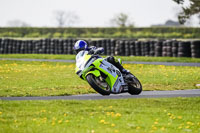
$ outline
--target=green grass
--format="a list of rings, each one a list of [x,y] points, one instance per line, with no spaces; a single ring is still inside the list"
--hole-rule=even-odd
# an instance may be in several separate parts
[[[39,101],[0,101],[0,132],[3,133],[33,133],[41,133],[39,132],[46,133],[117,133],[132,133],[136,132],[141,133],[187,133],[185,132],[200,133],[200,98],[198,97],[196,98],[171,98],[149,99],[138,99],[104,100],[87,100],[81,101],[75,100]]]
[[[155,62],[189,62],[200,63],[200,58],[191,58],[183,57],[179,58],[173,57],[152,57],[136,56],[116,56],[117,58],[121,58],[123,62],[124,61],[138,61]],[[58,55],[42,54],[0,54],[0,58],[22,58],[39,59],[64,59],[73,60],[75,59],[75,55]],[[105,55],[104,57],[106,57]]]
[[[95,92],[88,84],[88,83],[82,80],[74,73],[75,65],[74,63],[67,63],[45,62],[36,62],[14,61],[0,61],[0,96],[42,96],[65,95],[82,94]],[[143,86],[143,90],[172,90],[189,89],[193,89],[197,88],[196,85],[200,83],[200,67],[173,66],[153,65],[129,64],[124,64],[125,68],[130,70],[141,82]]]

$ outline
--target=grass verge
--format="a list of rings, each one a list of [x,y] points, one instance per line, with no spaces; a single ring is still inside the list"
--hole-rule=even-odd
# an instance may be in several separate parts
[[[62,133],[109,133],[131,133],[129,132],[149,133],[153,132],[158,133],[164,132],[183,133],[187,132],[198,133],[200,132],[200,98],[198,97],[196,98],[171,98],[149,99],[138,99],[104,100],[90,100],[82,101],[72,100],[66,101],[62,100],[52,101],[0,101],[0,132],[5,133],[15,132],[16,133],[38,132],[47,133],[53,133],[57,132]]]
[[[200,59],[198,58],[194,58],[180,57],[182,58],[178,57],[152,57],[136,56],[116,56],[117,58],[121,58],[123,62],[124,61],[137,61],[154,62],[185,62],[192,63],[190,62],[196,63],[200,63]],[[22,58],[39,59],[60,59],[73,60],[75,59],[75,55],[58,55],[42,54],[0,54],[0,58]]]
[[[74,72],[75,64],[73,63],[67,63],[45,62],[36,62],[14,61],[7,61],[3,60],[5,61],[0,61],[0,96],[43,96],[64,95],[68,95],[90,93],[96,92],[84,81],[79,78]],[[200,80],[200,67],[173,66],[153,65],[131,64],[124,64],[125,68],[130,70],[141,82],[143,86],[143,90],[172,90],[189,89],[193,89],[197,88],[195,84],[199,84]]]

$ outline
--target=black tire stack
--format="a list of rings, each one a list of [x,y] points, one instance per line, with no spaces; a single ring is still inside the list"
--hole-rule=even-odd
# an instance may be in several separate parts
[[[162,48],[163,42],[161,41],[157,41],[155,44],[155,56],[157,57],[161,57],[162,55]]]
[[[200,41],[192,41],[191,46],[191,56],[194,58],[200,58]]]
[[[200,40],[190,41],[165,40],[151,41],[143,41],[123,39],[124,40],[118,39],[103,39],[101,40],[88,40],[89,46],[103,47],[104,49],[104,53],[105,55],[109,55],[132,56],[153,56],[160,57],[158,56],[179,57],[187,57],[200,58]],[[30,40],[24,40],[4,39],[0,38],[0,54],[14,54],[18,53],[23,54],[75,54],[73,47],[77,39],[52,39]]]
[[[167,41],[164,41],[162,47],[162,56],[165,57],[167,56]]]
[[[150,45],[149,50],[149,56],[155,56],[155,47],[156,41],[150,41],[149,44],[150,42],[149,47]]]
[[[141,56],[141,41],[136,41],[135,44],[135,55],[137,56]]]
[[[170,40],[167,41],[167,45],[166,52],[168,53],[166,53],[168,57],[172,57],[172,41]]]
[[[117,40],[111,39],[110,44],[111,42],[111,46],[110,51],[111,49],[111,54],[110,55],[114,56],[115,54],[115,49],[116,45],[115,47],[116,41]]]
[[[190,41],[181,41],[180,43],[179,41],[178,48],[178,57],[191,57],[191,50],[190,43],[191,45]]]
[[[179,42],[175,40],[173,40],[172,45],[172,55],[173,57],[177,57],[178,55],[178,44]]]
[[[130,41],[130,56],[135,56],[135,41]]]
[[[129,56],[130,54],[130,41],[125,41],[124,45],[125,45],[124,49],[125,47],[125,56]]]

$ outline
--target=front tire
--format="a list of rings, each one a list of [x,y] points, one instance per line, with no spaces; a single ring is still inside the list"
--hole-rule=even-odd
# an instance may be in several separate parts
[[[88,74],[86,77],[87,80],[91,87],[96,91],[102,95],[110,95],[111,91],[109,86],[105,80],[103,81],[104,80],[100,79],[100,77],[96,77],[92,74]]]
[[[139,80],[134,76],[132,78],[132,82],[128,83],[128,93],[132,95],[139,95],[142,91],[142,86]]]

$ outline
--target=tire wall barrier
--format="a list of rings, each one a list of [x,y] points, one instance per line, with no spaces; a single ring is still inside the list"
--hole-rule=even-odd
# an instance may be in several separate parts
[[[90,46],[103,47],[104,49],[104,55],[108,55],[131,56],[144,56],[167,57],[187,57],[200,58],[200,40],[187,41],[169,40],[160,40],[154,41],[156,40],[142,41],[135,40],[109,39],[103,39],[101,40],[87,40]],[[77,39],[52,39],[30,40],[22,40],[8,39],[0,38],[0,54],[75,54],[73,50],[73,46]]]

